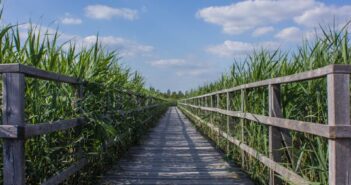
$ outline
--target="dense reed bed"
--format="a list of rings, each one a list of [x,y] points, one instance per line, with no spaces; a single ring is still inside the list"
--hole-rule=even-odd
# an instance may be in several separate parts
[[[140,74],[120,65],[118,52],[112,51],[106,51],[97,39],[95,45],[84,47],[78,47],[73,41],[61,42],[59,32],[51,33],[32,24],[24,34],[18,25],[7,25],[0,28],[0,63],[20,63],[41,69],[71,76],[78,78],[85,82],[83,98],[79,99],[75,98],[76,88],[66,84],[30,78],[26,78],[25,103],[25,119],[28,124],[36,124],[51,121],[75,118],[83,115],[88,122],[86,126],[76,129],[44,135],[27,140],[25,146],[26,164],[26,184],[39,184],[56,173],[71,165],[82,157],[88,158],[90,163],[84,170],[67,181],[66,184],[93,184],[96,175],[119,157],[128,146],[136,142],[139,136],[145,132],[151,122],[159,117],[165,109],[165,105],[155,108],[127,114],[120,114],[117,110],[129,111],[139,107],[157,104],[164,104],[164,100],[157,98],[158,94],[145,88],[143,78]],[[106,141],[112,145],[107,148]],[[137,95],[128,92],[136,92]]]
[[[321,33],[312,40],[303,42],[298,48],[288,52],[279,50],[273,52],[263,49],[252,53],[243,61],[235,61],[228,73],[223,74],[220,79],[214,82],[193,90],[186,95],[190,97],[265,79],[293,74],[318,68],[331,64],[351,64],[351,50],[349,40],[350,36],[347,30],[348,25],[341,29],[337,29],[328,27],[322,27],[317,31]],[[326,78],[288,84],[281,86],[283,117],[286,118],[326,124],[327,120],[327,107]],[[288,150],[292,153],[290,160],[288,156],[282,156],[283,160],[282,164],[288,168],[296,172],[305,178],[317,184],[328,184],[328,163],[327,150],[328,144],[326,139],[319,137],[297,132],[290,132],[292,137],[292,147],[280,149],[284,151]],[[209,135],[228,154],[228,158],[233,160],[245,170],[259,184],[268,184],[269,178],[269,169],[263,165],[252,157],[246,156],[242,159],[240,150],[234,146],[230,146],[227,151],[227,143],[224,138],[218,138],[208,130],[202,130]],[[268,127],[254,122],[245,120],[244,128],[244,138],[243,142],[254,148],[258,151],[268,156]],[[245,105],[245,111],[258,114],[268,115],[268,88],[255,88],[247,91],[247,99]],[[213,117],[213,122],[224,130],[226,130],[226,116],[222,116],[215,113],[203,112],[194,109],[186,108],[208,122]],[[241,140],[241,134],[240,119],[230,119],[230,134]],[[240,96],[240,92],[231,94],[230,110],[240,110],[241,105]],[[220,107],[226,110],[226,95],[220,97]],[[210,105],[209,101],[206,105]]]

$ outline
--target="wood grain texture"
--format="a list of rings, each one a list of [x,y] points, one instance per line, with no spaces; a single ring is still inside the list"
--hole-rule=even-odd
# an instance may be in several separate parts
[[[3,77],[3,112],[2,117],[4,125],[11,125],[23,127],[25,126],[24,117],[24,99],[25,87],[24,74],[16,73],[6,73],[2,75]],[[3,171],[4,177],[3,179],[4,185],[25,185],[25,166],[24,143],[24,138],[18,139],[3,139]]]
[[[223,156],[196,130],[180,111],[175,108],[170,108],[164,117],[160,120],[159,124],[148,133],[141,141],[140,145],[132,147],[124,157],[109,171],[105,173],[102,177],[100,184],[108,184],[112,185],[123,184],[191,184],[211,185],[214,184],[249,185],[253,184],[247,176],[240,169],[225,162],[222,158]]]
[[[328,105],[328,125],[333,126],[350,126],[350,93],[349,80],[350,76],[347,74],[330,74],[327,78]],[[329,184],[332,185],[342,185],[340,184],[351,185],[351,139],[331,139],[328,141],[329,159]]]
[[[54,81],[67,83],[72,84],[78,84],[82,82],[77,78],[72,77],[52,72],[46,71],[22,64],[15,63],[13,64],[0,64],[0,73],[21,73],[26,75],[26,76],[43,79],[46,80],[50,80]]]
[[[23,126],[11,125],[0,125],[0,138],[23,138],[24,134],[24,128]]]
[[[220,132],[223,138],[228,138],[229,141],[237,146],[243,151],[250,155],[250,156],[255,158],[272,170],[279,174],[285,179],[293,184],[300,185],[308,185],[312,183],[307,180],[306,180],[291,170],[288,169],[264,155],[247,145],[242,142],[234,137],[231,136],[225,132],[221,131],[220,130],[219,128],[212,124],[204,121],[200,118],[184,108],[180,109],[188,116],[193,118],[194,123],[199,123],[197,124],[205,125],[215,132]]]
[[[73,119],[65,120],[55,121],[51,123],[41,123],[33,125],[26,125],[25,130],[25,136],[27,137],[31,137],[39,135],[48,134],[53,132],[62,131],[79,126],[83,125],[87,123],[83,118],[75,118],[77,119]]]
[[[188,104],[180,103],[180,105],[188,106],[193,108],[197,108],[202,110],[221,113],[222,114],[240,118],[248,119],[249,120],[254,121],[259,124],[269,125],[296,131],[303,132],[332,139],[339,138],[351,138],[351,125],[328,125],[319,123],[315,123],[302,121],[293,120],[289,119],[272,117],[255,114],[239,111],[227,111],[227,110],[208,107],[201,107],[193,105]]]
[[[210,93],[194,97],[189,98],[187,99],[192,99],[202,97],[211,96],[217,94],[223,94],[227,92],[231,92],[238,91],[244,89],[253,88],[271,85],[279,84],[283,84],[302,81],[314,79],[319,78],[325,76],[329,74],[350,74],[351,72],[351,65],[336,64],[332,64],[321,68],[309,71],[299,73],[291,75],[280,77],[264,80],[251,83],[245,84],[239,86]]]
[[[269,148],[268,150],[270,159],[275,162],[280,163],[282,154],[280,150],[283,146],[282,145],[283,141],[282,136],[280,132],[280,128],[278,127],[273,126],[269,126]],[[282,115],[280,97],[280,86],[278,85],[269,85],[269,116],[272,117],[281,117]],[[270,170],[270,174],[269,183],[271,185],[275,185],[282,184],[281,180],[276,176],[278,174],[275,174],[274,170]]]

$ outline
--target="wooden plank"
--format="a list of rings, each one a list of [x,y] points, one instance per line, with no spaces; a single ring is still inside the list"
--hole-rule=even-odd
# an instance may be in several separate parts
[[[206,179],[203,180],[195,179],[146,179],[140,180],[142,179],[134,178],[119,178],[113,177],[111,178],[106,178],[106,182],[103,182],[100,184],[105,185],[156,185],[154,184],[161,185],[234,185],[232,184],[248,185],[248,184],[252,185],[252,183],[242,182],[240,180],[236,181],[224,179],[210,179],[212,180]]]
[[[58,82],[62,82],[72,84],[78,84],[82,82],[77,78],[72,77],[64,75],[57,73],[47,71],[24,65],[21,65],[20,63],[20,71],[28,76],[36,78],[38,78],[46,80],[50,80]]]
[[[4,73],[3,76],[3,115],[2,113],[3,124],[6,125],[25,126],[24,117],[24,101],[25,85],[24,74],[16,73]],[[25,185],[25,164],[24,145],[25,141],[22,137],[21,139],[3,139],[3,181],[4,185]]]
[[[0,73],[23,73],[27,76],[48,80],[52,80],[54,81],[67,83],[74,84],[78,84],[82,82],[77,78],[72,77],[64,75],[35,68],[36,67],[33,67],[21,64],[16,63],[14,64],[0,64]]]
[[[193,118],[195,122],[200,122],[204,124],[216,132],[220,132],[223,137],[224,138],[228,138],[230,142],[234,144],[251,156],[255,158],[272,170],[279,174],[287,181],[294,184],[303,185],[308,185],[312,183],[307,180],[306,180],[294,172],[288,169],[264,155],[258,152],[254,149],[245,144],[239,140],[235,139],[234,137],[230,136],[225,132],[221,132],[219,131],[220,129],[212,124],[205,121],[193,114],[189,111],[185,109],[180,109],[186,114]]]
[[[327,78],[328,105],[328,125],[333,126],[335,125],[340,126],[350,126],[350,92],[349,81],[350,75],[346,74],[330,74]],[[351,184],[351,139],[329,139],[328,143],[329,165],[329,184],[332,185],[347,184],[347,185]]]
[[[258,124],[262,124],[274,126],[291,130],[307,133],[327,138],[335,139],[336,138],[351,138],[351,125],[328,125],[317,123],[293,120],[281,118],[277,118],[266,116],[249,113],[244,112],[240,111],[228,111],[226,110],[207,107],[197,107],[192,105],[184,104],[182,105],[190,106],[194,108],[197,108],[208,111],[219,112],[222,114],[240,118],[244,118],[253,121],[257,122]]]
[[[218,91],[194,97],[188,98],[190,99],[194,98],[210,96],[216,94],[222,94],[228,92],[232,92],[237,91],[243,89],[254,88],[271,85],[278,84],[283,84],[302,81],[307,80],[319,78],[333,73],[340,74],[350,74],[351,72],[351,65],[336,64],[332,64],[318,69],[312,70],[305,72],[298,73],[291,75],[264,80],[242,85],[235,87]]]
[[[240,108],[242,112],[246,112],[246,100],[247,102],[246,90],[244,89],[241,90],[240,99]],[[246,120],[242,119],[240,121],[240,141],[244,143],[245,141],[245,131],[244,127],[245,121]],[[241,153],[241,165],[244,169],[245,165],[245,154],[243,150]]]
[[[228,91],[226,94],[226,106],[228,112],[230,109],[230,94]],[[227,115],[226,130],[227,133],[230,134],[230,121],[231,117]],[[226,145],[226,150],[229,156],[230,152],[230,147],[228,139]]]
[[[27,137],[31,137],[39,135],[48,134],[54,132],[66,130],[72,128],[86,124],[88,122],[85,122],[83,118],[75,118],[77,119],[73,119],[65,120],[55,121],[51,123],[43,123],[32,125],[26,125],[25,130],[25,136]]]
[[[42,185],[56,185],[61,183],[65,180],[69,178],[70,176],[74,174],[80,170],[87,164],[88,164],[88,160],[84,158],[83,158],[71,166],[54,176],[49,178],[48,180],[42,183]]]
[[[269,158],[273,161],[279,163],[281,162],[281,158],[282,154],[279,150],[283,147],[282,144],[283,141],[281,136],[279,127],[271,126],[269,126]],[[278,85],[269,85],[269,116],[272,117],[281,117],[282,115],[281,108],[280,103],[281,105],[280,98],[280,86]],[[270,173],[269,184],[272,185],[282,184],[281,180],[277,177],[274,171],[275,170],[270,170]]]
[[[216,108],[220,109],[220,95],[218,94],[216,94]],[[218,143],[219,145],[220,139],[220,135],[221,134],[217,133],[217,139],[216,143]],[[218,125],[222,123],[217,123],[219,122],[215,123]],[[216,114],[219,116],[220,116],[220,114]]]
[[[213,108],[214,107],[213,96],[212,94],[210,97],[210,107]],[[210,113],[210,123],[213,124],[213,119],[214,115]],[[210,137],[214,136],[213,135],[213,133],[211,130],[211,136]]]
[[[175,108],[172,107],[160,121],[158,125],[146,136],[142,140],[140,144],[131,148],[121,160],[102,176],[101,184],[240,184],[253,185],[253,183],[238,167],[232,166],[223,160],[222,155],[193,127],[191,127],[191,123]],[[174,138],[182,138],[180,141],[187,144],[182,146],[173,146],[174,142]],[[197,146],[198,142],[195,138],[201,138],[207,145],[205,146]],[[158,138],[157,140],[149,139],[151,138]]]
[[[23,126],[11,125],[0,125],[0,138],[23,138],[24,136],[24,128]]]

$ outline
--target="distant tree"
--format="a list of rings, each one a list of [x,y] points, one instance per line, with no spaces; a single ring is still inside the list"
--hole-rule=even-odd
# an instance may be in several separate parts
[[[167,91],[167,96],[171,96],[171,90],[169,88]]]
[[[184,95],[182,91],[178,91],[178,98],[182,98]]]

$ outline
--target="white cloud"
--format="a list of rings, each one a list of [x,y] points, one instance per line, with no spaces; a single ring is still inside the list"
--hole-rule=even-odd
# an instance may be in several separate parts
[[[82,22],[82,20],[78,18],[69,17],[65,17],[61,19],[61,23],[63,24],[67,24],[74,25],[81,24]]]
[[[289,27],[282,30],[275,35],[276,38],[286,41],[292,41],[294,42],[301,41],[303,37],[303,32],[297,27]]]
[[[266,26],[273,23],[277,23],[286,20],[290,19],[293,17],[300,15],[305,11],[314,7],[315,7],[321,4],[313,0],[286,0],[282,1],[270,0],[249,0],[247,1],[243,1],[226,6],[215,6],[209,7],[202,9],[197,12],[197,16],[201,18],[205,21],[213,24],[220,25],[225,33],[232,34],[239,34],[244,32],[255,28],[261,26]]]
[[[259,36],[264,35],[270,33],[274,31],[274,27],[270,26],[265,26],[267,27],[260,27],[254,30],[252,34],[252,35],[256,37]]]
[[[151,66],[167,70],[171,70],[175,72],[173,73],[178,76],[189,76],[198,77],[212,72],[211,67],[211,65],[207,62],[191,59],[171,58],[169,59],[161,59],[148,62]]]
[[[244,56],[251,53],[252,52],[256,49],[262,49],[262,48],[270,50],[278,49],[280,45],[276,42],[271,41],[254,43],[235,41],[226,40],[223,44],[211,46],[206,49],[207,51],[208,52],[218,56],[225,57],[231,57]]]
[[[99,36],[98,38],[100,43],[104,46],[105,46],[111,49],[115,49],[120,52],[121,55],[124,56],[132,57],[138,55],[144,55],[149,53],[153,51],[154,48],[152,46],[148,45],[141,44],[137,42],[129,40],[124,38],[112,36]],[[95,43],[97,39],[97,36],[93,35],[85,37],[82,40],[83,45],[91,45]]]
[[[209,73],[213,73],[212,72],[211,70],[207,68],[197,69],[193,69],[189,68],[191,69],[186,69],[181,71],[177,71],[176,74],[178,76],[195,76],[197,77],[209,74]]]
[[[126,8],[116,8],[104,5],[90,5],[85,8],[85,12],[86,16],[95,19],[104,19],[108,20],[113,18],[114,17],[118,17],[123,18],[129,20],[134,20],[138,18],[138,12],[139,11]]]
[[[186,61],[183,59],[161,59],[159,60],[152,61],[149,63],[153,66],[158,67],[173,67],[186,65]]]
[[[318,27],[320,23],[321,24],[324,25],[328,24],[330,25],[334,23],[334,19],[336,24],[344,26],[346,22],[351,20],[351,6],[349,5],[342,6],[338,7],[334,6],[327,6],[323,4],[323,5],[318,6],[313,8],[306,11],[302,14],[298,16],[294,17],[294,21],[299,24],[308,27]]]

